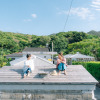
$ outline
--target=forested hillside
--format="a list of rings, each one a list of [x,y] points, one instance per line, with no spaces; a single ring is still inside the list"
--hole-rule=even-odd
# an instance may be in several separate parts
[[[54,50],[58,52],[59,52],[67,48],[68,44],[70,44],[76,42],[82,41],[82,40],[87,38],[87,34],[82,32],[61,32],[54,35],[53,34],[48,36],[40,36],[24,34],[17,33],[5,32],[0,31],[0,50],[4,49],[2,50],[7,54],[11,53],[16,52],[22,51],[26,46],[31,47],[45,47],[46,45],[46,43],[48,43],[50,48],[51,48],[51,44],[53,41],[54,45]]]
[[[29,42],[32,40],[32,36],[30,35],[26,35],[17,33],[5,32],[0,31],[0,50],[4,49],[2,50],[5,52],[2,52],[8,54],[13,52],[17,52],[23,49],[25,47],[23,46],[28,46]]]
[[[100,38],[99,36],[92,33],[86,34],[88,33],[80,32],[73,31],[67,32],[61,32],[54,34],[53,34],[46,36],[40,36],[24,34],[19,33],[5,32],[0,31],[0,62],[7,62],[7,59],[4,58],[5,55],[10,54],[16,52],[21,52],[26,46],[29,47],[45,47],[46,45],[46,43],[48,43],[50,48],[52,49],[52,45],[51,47],[52,41],[54,45],[54,51],[61,52],[59,51],[63,51],[64,53],[64,54],[80,52],[81,53],[89,55],[94,56],[98,59],[96,60],[100,60]],[[92,34],[94,35],[91,35]]]

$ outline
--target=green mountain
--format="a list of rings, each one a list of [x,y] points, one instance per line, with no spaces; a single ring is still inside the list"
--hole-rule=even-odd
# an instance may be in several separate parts
[[[89,32],[87,33],[89,34],[99,36],[100,36],[100,31],[96,31],[92,30]]]

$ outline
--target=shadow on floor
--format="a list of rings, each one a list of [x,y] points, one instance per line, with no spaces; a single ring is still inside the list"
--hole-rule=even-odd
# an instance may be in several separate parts
[[[21,75],[21,78],[23,78],[23,70],[21,69],[11,69],[9,70],[14,71]]]
[[[38,74],[37,74],[32,78],[42,78],[46,77],[52,72],[55,70],[56,70],[58,74],[58,69],[54,68],[44,68],[46,69],[42,68],[44,69],[40,69],[38,70]],[[41,76],[41,74],[42,74],[42,75]]]

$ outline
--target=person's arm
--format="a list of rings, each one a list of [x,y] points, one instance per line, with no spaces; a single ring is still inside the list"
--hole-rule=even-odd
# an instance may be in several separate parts
[[[61,61],[61,62],[65,64],[65,61]]]
[[[28,67],[30,67],[29,64]]]
[[[66,62],[66,58],[65,57],[63,61],[60,61],[65,64],[67,66],[68,66]]]
[[[64,60],[60,61],[65,64],[66,64],[66,59],[64,58]]]

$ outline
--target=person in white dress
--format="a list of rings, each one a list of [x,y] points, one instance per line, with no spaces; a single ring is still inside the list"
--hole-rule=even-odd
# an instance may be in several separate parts
[[[27,59],[24,63],[23,71],[24,73],[24,79],[27,75],[28,77],[30,72],[31,73],[34,69],[34,60],[36,57],[36,56],[29,54],[26,55]]]

